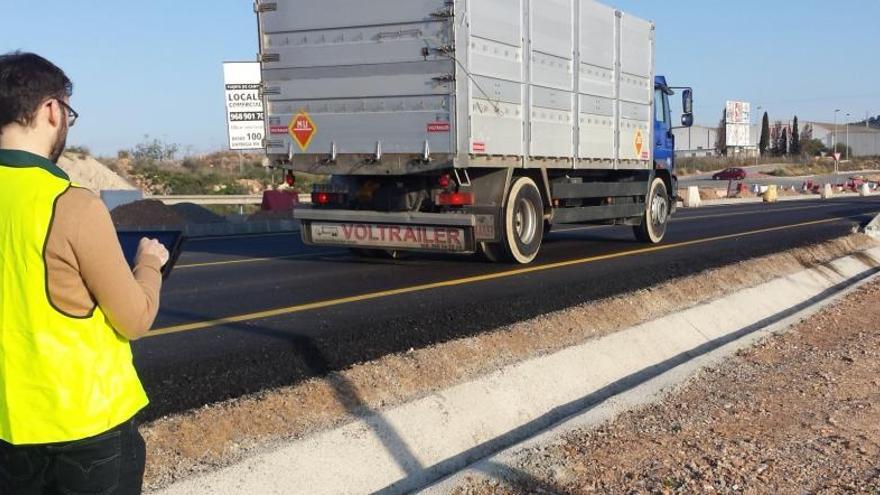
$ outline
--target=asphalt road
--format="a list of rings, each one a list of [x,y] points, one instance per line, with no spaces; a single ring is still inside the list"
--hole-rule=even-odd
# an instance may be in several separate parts
[[[154,332],[134,345],[135,361],[152,401],[144,420],[296,382],[386,355],[478,333],[549,312],[719,266],[844,235],[880,211],[880,197],[763,205],[759,204],[680,211],[672,223],[666,242],[653,248],[634,241],[630,228],[565,226],[549,235],[538,261],[527,267],[491,264],[472,257],[414,255],[395,261],[359,259],[340,249],[306,247],[292,234],[190,241],[162,295],[162,308]]]

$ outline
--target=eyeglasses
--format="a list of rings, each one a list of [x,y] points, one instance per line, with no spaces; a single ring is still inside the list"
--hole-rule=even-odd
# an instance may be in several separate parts
[[[60,105],[66,109],[68,117],[68,127],[72,127],[75,123],[79,116],[79,115],[70,105],[59,99],[55,101],[59,101]]]

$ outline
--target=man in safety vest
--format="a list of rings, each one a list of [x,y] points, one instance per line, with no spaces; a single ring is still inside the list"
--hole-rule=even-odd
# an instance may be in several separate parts
[[[152,325],[158,310],[162,268],[169,254],[157,241],[142,239],[133,272],[126,263],[107,209],[92,192],[75,186],[56,163],[64,150],[67,132],[78,116],[69,104],[73,84],[59,68],[38,55],[15,52],[0,56],[0,494],[77,493],[141,493],[146,448],[132,418],[149,402],[134,369],[129,341],[144,336]]]

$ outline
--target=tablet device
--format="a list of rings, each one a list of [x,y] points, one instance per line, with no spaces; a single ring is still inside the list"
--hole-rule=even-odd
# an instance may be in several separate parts
[[[144,238],[156,239],[169,251],[169,259],[161,271],[163,279],[167,280],[176,262],[180,255],[184,241],[184,237],[182,231],[118,231],[117,235],[125,257],[130,267],[134,269],[134,262],[140,240]]]

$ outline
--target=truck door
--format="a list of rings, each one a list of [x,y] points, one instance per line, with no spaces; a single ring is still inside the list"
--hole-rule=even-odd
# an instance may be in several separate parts
[[[654,122],[654,157],[657,168],[672,169],[675,145],[674,144],[674,136],[672,132],[671,113],[667,94],[662,87],[655,87],[654,106],[655,111]]]

